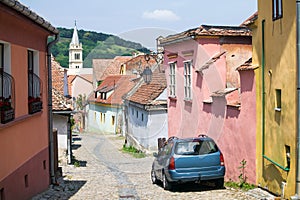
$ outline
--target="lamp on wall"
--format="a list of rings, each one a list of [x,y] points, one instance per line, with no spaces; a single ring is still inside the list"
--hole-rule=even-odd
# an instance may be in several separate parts
[[[162,38],[161,36],[156,39],[157,47],[157,52],[156,54],[152,53],[148,54],[145,54],[144,57],[147,63],[145,68],[141,74],[145,83],[148,84],[152,81],[152,73],[153,75],[151,68],[150,70],[150,66],[149,62],[151,58],[151,57],[155,60],[159,68],[159,66],[163,60],[163,53],[164,53],[163,49],[160,45],[160,39]]]
[[[145,54],[145,56],[144,57],[147,63],[146,67],[145,68],[142,73],[142,76],[145,83],[148,84],[152,81],[152,70],[150,68],[149,63],[148,63],[150,59],[150,55],[149,54]]]

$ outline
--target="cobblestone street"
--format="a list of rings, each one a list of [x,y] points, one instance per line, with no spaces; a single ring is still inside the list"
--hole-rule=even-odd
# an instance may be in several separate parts
[[[50,186],[47,191],[34,197],[33,200],[56,199],[101,199],[113,200],[138,199],[144,200],[153,199],[162,200],[173,199],[233,199],[240,200],[245,199],[249,200],[262,199],[273,199],[275,198],[262,191],[255,190],[252,192],[245,192],[229,188],[218,190],[211,186],[207,185],[203,185],[187,184],[176,187],[174,191],[166,191],[159,185],[152,184],[150,177],[150,173],[153,157],[149,156],[142,158],[135,158],[128,154],[120,152],[125,139],[121,137],[113,135],[103,135],[87,133],[83,133],[75,136],[73,146],[73,154],[75,158],[81,166],[76,168],[74,165],[67,165],[64,158],[60,163],[64,175],[58,181],[60,185],[54,186]]]

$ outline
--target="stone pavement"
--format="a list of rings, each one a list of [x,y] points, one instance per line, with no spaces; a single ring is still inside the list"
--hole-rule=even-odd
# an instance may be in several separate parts
[[[48,190],[32,198],[34,200],[79,199],[102,199],[113,200],[117,199],[122,200],[143,199],[161,199],[165,200],[170,199],[231,199],[240,200],[244,199],[250,200],[263,199],[265,200],[274,199],[274,196],[258,188],[254,190],[246,192],[229,188],[217,190],[206,187],[202,188],[196,187],[181,189],[174,191],[166,191],[161,186],[152,184],[150,177],[151,164],[153,159],[151,155],[140,159],[134,158],[130,155],[122,153],[121,150],[124,140],[123,138],[115,135],[104,135],[84,133],[74,137],[73,150],[73,154],[80,168],[66,163],[66,156],[60,155],[60,166],[62,167],[63,177],[58,178],[58,185],[51,185]]]

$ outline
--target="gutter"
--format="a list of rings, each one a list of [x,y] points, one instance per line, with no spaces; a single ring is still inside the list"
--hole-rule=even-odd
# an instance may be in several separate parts
[[[290,168],[286,167],[283,166],[273,160],[267,156],[265,154],[265,93],[266,95],[265,88],[265,49],[265,20],[262,20],[262,59],[262,98],[262,103],[261,101],[262,107],[262,157],[283,170],[287,172],[290,171]]]
[[[55,169],[54,162],[55,164],[54,157],[54,144],[53,129],[53,125],[52,106],[52,75],[51,56],[51,48],[59,39],[59,35],[57,34],[59,33],[55,34],[55,39],[49,43],[47,45],[47,57],[48,77],[48,83],[47,81],[48,87],[48,116],[49,122],[48,120],[49,142],[49,152],[50,156],[49,160],[50,168],[50,174],[51,184],[56,184],[57,182],[55,175]]]

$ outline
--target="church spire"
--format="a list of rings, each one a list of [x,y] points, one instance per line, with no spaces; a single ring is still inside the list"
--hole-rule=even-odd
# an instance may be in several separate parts
[[[79,41],[79,39],[77,29],[76,21],[75,20],[75,25],[73,35],[71,42],[69,46],[69,66],[68,75],[73,74],[78,74],[83,67],[83,58],[82,54],[83,48],[82,50],[82,45]]]
[[[72,38],[71,43],[71,44],[78,45],[79,45],[79,39],[77,30],[76,21],[75,19],[75,25]]]

